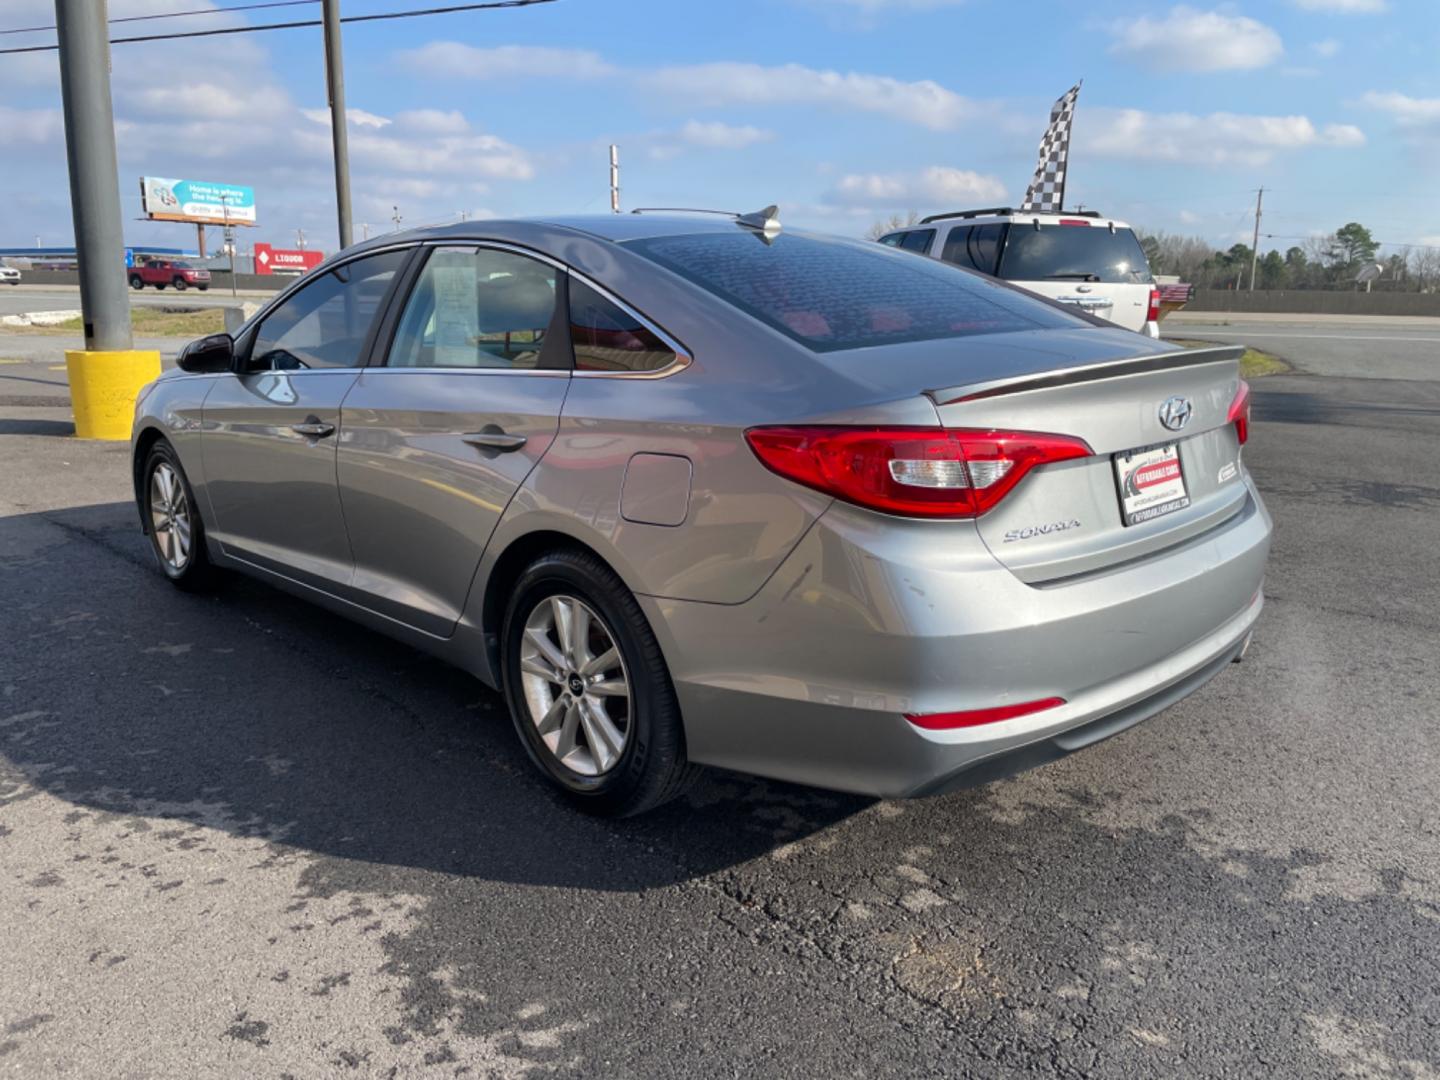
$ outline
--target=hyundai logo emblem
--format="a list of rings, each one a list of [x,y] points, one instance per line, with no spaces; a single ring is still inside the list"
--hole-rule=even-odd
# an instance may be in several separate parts
[[[1167,429],[1173,431],[1179,431],[1188,423],[1192,415],[1193,409],[1191,402],[1187,398],[1180,396],[1171,396],[1160,405],[1158,414],[1161,424]]]

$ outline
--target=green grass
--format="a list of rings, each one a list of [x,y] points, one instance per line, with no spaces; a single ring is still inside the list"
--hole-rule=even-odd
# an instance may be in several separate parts
[[[1243,378],[1249,379],[1290,372],[1292,368],[1284,360],[1262,351],[1247,347],[1240,360],[1240,373]],[[1204,341],[1180,339],[1168,339],[1173,343],[1189,348],[1197,348],[1212,347],[1218,343]]]
[[[131,309],[132,329],[136,335],[147,336],[194,338],[224,331],[224,317],[221,308],[174,311],[138,306]],[[8,328],[20,333],[46,335],[74,335],[83,333],[83,321],[77,317],[52,326]]]

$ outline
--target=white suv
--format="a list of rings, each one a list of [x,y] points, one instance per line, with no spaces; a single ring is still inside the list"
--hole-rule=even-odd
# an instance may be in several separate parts
[[[1159,296],[1141,246],[1130,226],[1092,211],[1044,214],[997,208],[931,215],[913,226],[881,236],[880,242],[1000,278],[1055,301],[1075,307],[1151,337],[1158,337]]]

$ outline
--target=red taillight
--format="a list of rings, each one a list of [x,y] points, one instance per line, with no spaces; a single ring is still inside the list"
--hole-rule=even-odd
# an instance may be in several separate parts
[[[760,427],[745,432],[748,443],[762,463],[781,476],[864,507],[896,515],[925,518],[966,518],[985,513],[1000,501],[1033,467],[1092,455],[1084,440],[1052,434],[917,427],[833,427]]]
[[[1147,315],[1147,321],[1152,322],[1158,321],[1160,313],[1160,291],[1156,286],[1150,290]]]
[[[1091,221],[1083,219],[1062,219],[1057,223],[1062,226],[1079,226],[1088,227],[1092,224]]]
[[[984,709],[934,714],[905,714],[905,718],[913,725],[928,730],[945,730],[989,724],[1054,708],[1065,704],[1065,698],[1051,697],[1034,701]]]
[[[1242,379],[1235,397],[1230,406],[1227,417],[1227,423],[1234,423],[1238,442],[1242,446],[1248,441],[1248,429],[1250,421],[1251,402],[1250,385]]]

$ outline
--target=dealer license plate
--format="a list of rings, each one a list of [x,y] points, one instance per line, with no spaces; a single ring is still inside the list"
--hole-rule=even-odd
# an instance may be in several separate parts
[[[1124,526],[1136,525],[1187,507],[1190,502],[1178,452],[1178,444],[1173,442],[1135,449],[1112,455],[1121,505]]]

